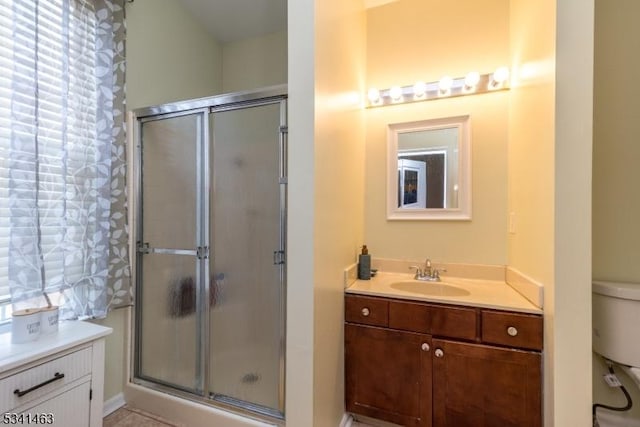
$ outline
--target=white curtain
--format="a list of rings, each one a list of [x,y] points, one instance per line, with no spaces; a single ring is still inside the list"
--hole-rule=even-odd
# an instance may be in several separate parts
[[[8,102],[10,125],[8,137],[9,242],[8,261],[8,280],[14,309],[43,306],[49,303],[60,305],[62,318],[103,317],[111,306],[130,303],[129,268],[127,260],[124,174],[125,170],[123,113],[124,108],[124,24],[122,5],[109,0],[0,0],[2,49],[0,53],[2,75],[8,77],[1,89]]]

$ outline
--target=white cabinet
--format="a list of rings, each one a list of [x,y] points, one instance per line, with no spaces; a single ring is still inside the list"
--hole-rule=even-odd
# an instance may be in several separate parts
[[[0,413],[2,417],[0,424],[12,425],[42,424],[69,427],[96,427],[102,425],[103,409],[104,357],[104,336],[110,333],[112,329],[84,322],[66,322],[61,324],[58,333],[43,337],[34,342],[22,344],[11,344],[9,334],[0,334]]]
[[[85,427],[90,425],[90,404],[82,404],[82,402],[90,403],[87,398],[90,392],[91,384],[89,381],[81,384],[71,389],[56,395],[49,399],[34,407],[30,408],[23,413],[47,418],[51,414],[56,426],[75,427]]]

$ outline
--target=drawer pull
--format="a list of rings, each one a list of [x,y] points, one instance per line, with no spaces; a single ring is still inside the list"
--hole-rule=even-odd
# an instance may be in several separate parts
[[[361,312],[363,316],[368,317],[370,313],[370,310],[366,307],[362,309]]]
[[[23,391],[21,391],[18,389],[14,390],[14,394],[15,394],[19,397],[21,397],[29,393],[49,384],[65,377],[65,375],[57,372],[54,375],[54,377],[28,389]]]
[[[515,337],[518,333],[518,332],[517,328],[511,326],[507,328],[507,332],[509,336]]]
[[[430,347],[428,343],[422,343],[421,348],[423,351],[428,352],[430,349]]]
[[[435,350],[435,356],[438,358],[442,358],[444,355],[444,351],[441,349],[439,348]]]

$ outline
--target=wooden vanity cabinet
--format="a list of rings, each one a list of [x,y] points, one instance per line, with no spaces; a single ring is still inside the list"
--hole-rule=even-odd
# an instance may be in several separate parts
[[[542,320],[541,316],[465,307],[353,295],[346,295],[345,353],[346,409],[350,412],[406,426],[461,427],[541,427],[541,376]]]
[[[433,424],[438,427],[541,427],[541,353],[437,339],[434,339],[433,380]],[[438,358],[439,351],[443,353]]]
[[[432,357],[428,351],[423,350],[431,347],[431,337],[427,335],[367,326],[347,324],[345,329],[346,347],[346,380],[347,410],[356,413],[406,426],[427,427],[431,426],[432,401],[431,388],[423,386],[432,382]]]

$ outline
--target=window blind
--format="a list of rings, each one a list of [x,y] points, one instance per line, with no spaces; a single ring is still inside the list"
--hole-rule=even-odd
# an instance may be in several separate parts
[[[97,32],[95,12],[91,2],[75,0],[0,0],[0,302],[9,298],[10,253],[12,233],[23,232],[19,227],[33,227],[39,238],[43,274],[29,276],[28,280],[33,281],[34,277],[43,278],[46,288],[54,292],[62,285],[69,285],[87,275],[92,264],[77,249],[86,244],[86,235],[95,232],[95,226],[87,218],[96,201],[89,189],[97,173],[94,145],[98,129],[97,116],[98,88],[96,78]],[[29,206],[39,213],[30,221],[16,221],[16,215],[25,215]],[[39,287],[41,283],[28,283]]]

